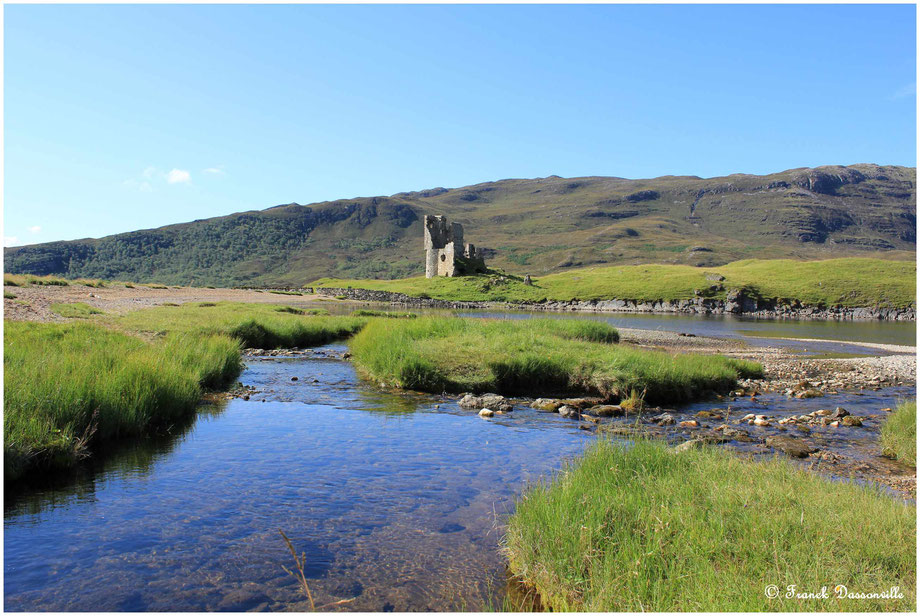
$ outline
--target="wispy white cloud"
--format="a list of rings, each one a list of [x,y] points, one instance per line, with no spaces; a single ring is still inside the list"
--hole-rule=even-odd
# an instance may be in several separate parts
[[[153,179],[157,172],[156,167],[148,166],[142,173],[142,177],[146,179]]]
[[[915,96],[917,90],[915,81],[902,87],[893,93],[889,98],[892,100],[896,100],[913,96]]]
[[[29,232],[34,234],[35,233],[39,233],[42,229],[40,225],[35,225],[28,228]]]
[[[4,236],[3,239],[4,246],[7,247],[15,246],[19,244],[19,239],[15,236]]]
[[[191,176],[189,171],[174,168],[166,174],[166,178],[168,183],[172,184],[179,183],[189,183],[191,180]]]
[[[207,168],[202,171],[206,174],[217,175],[226,175],[224,168],[223,170],[223,165],[219,165]]]

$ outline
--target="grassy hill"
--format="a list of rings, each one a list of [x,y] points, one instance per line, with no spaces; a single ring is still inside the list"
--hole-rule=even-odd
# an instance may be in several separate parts
[[[489,265],[515,273],[539,275],[599,264],[656,263],[713,266],[750,258],[824,259],[845,256],[914,259],[916,244],[916,169],[866,164],[795,169],[764,176],[739,174],[706,179],[686,175],[637,180],[609,177],[510,179],[453,189],[438,188],[383,197],[348,199],[305,206],[294,204],[95,239],[51,243],[5,249],[6,272],[203,285],[302,284],[326,275],[341,278],[405,278],[422,273],[422,215],[442,214],[464,225],[467,240],[485,249]]]
[[[745,260],[717,267],[655,264],[644,265],[591,267],[535,277],[531,286],[516,277],[485,276],[427,279],[423,276],[397,280],[356,280],[324,278],[313,283],[316,287],[364,288],[453,301],[487,301],[538,302],[542,300],[560,300],[629,299],[646,302],[692,299],[698,290],[707,297],[724,299],[730,289],[746,289],[752,296],[787,303],[797,300],[809,306],[827,306],[904,308],[914,306],[916,293],[916,262],[860,258],[845,258],[818,261],[768,260]],[[724,276],[724,281],[706,280],[709,273]]]

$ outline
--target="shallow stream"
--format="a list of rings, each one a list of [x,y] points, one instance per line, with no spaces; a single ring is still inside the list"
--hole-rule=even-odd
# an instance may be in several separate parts
[[[479,610],[499,606],[507,583],[500,547],[502,521],[525,485],[556,470],[595,438],[571,420],[526,408],[487,421],[457,407],[455,400],[426,395],[383,392],[358,379],[350,363],[337,357],[345,346],[326,347],[304,358],[254,358],[239,380],[257,390],[249,398],[206,407],[186,426],[176,426],[173,435],[122,445],[70,477],[6,494],[4,517],[5,610],[14,611],[304,610],[308,607],[293,578],[281,568],[294,564],[278,532],[283,529],[307,559],[307,576],[318,606],[342,602],[328,609],[372,611]],[[912,393],[909,387],[828,397],[818,401],[792,401],[776,396],[738,402],[738,411],[792,413],[841,404],[857,415],[872,414]],[[850,439],[852,449],[873,456],[875,430],[866,429],[828,438]],[[683,414],[721,404],[709,401],[680,409]]]

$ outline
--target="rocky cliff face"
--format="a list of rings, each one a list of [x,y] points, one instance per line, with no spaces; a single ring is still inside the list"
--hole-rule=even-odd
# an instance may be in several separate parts
[[[868,165],[791,170],[763,176],[741,174],[705,179],[692,176],[670,176],[641,180],[601,177],[504,180],[453,189],[437,188],[382,197],[342,200],[304,206],[295,204],[96,239],[52,243],[5,249],[6,271],[190,284],[302,284],[323,276],[392,278],[423,274],[422,215],[444,215],[462,224],[492,265],[512,272],[539,274],[592,264],[679,263],[711,266],[745,258],[824,258],[894,252],[911,259],[916,245],[916,173],[914,168]]]

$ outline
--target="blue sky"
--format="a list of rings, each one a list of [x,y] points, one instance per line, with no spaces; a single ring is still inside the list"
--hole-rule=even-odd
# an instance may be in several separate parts
[[[865,162],[916,165],[916,35],[915,6],[92,6],[14,5],[5,7],[5,136],[4,241],[9,245],[98,236],[294,202],[305,203],[518,177],[606,175],[636,178],[673,174],[767,173],[795,167]]]

